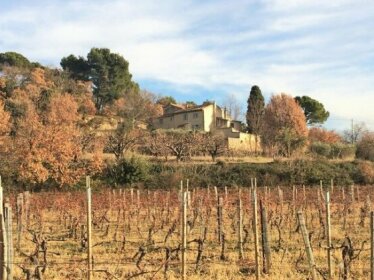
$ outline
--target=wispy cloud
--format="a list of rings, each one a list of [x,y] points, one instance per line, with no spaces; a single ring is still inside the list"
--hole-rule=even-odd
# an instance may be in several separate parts
[[[149,90],[167,94],[175,93],[180,100],[193,99],[200,101],[209,98],[223,100],[227,94],[234,94],[245,105],[251,84],[259,84],[268,99],[272,93],[285,92],[295,95],[307,94],[322,101],[336,119],[354,119],[366,121],[369,125],[374,123],[374,113],[369,104],[374,103],[374,39],[373,32],[374,3],[368,0],[356,1],[341,0],[335,1],[310,0],[300,1],[267,0],[261,1],[175,1],[171,0],[159,1],[146,0],[130,1],[106,1],[96,0],[64,1],[60,0],[20,1],[5,0],[0,3],[0,51],[12,50],[21,52],[31,59],[50,65],[58,66],[61,58],[69,54],[86,55],[92,46],[106,47],[123,55],[130,63],[130,69],[137,81]]]

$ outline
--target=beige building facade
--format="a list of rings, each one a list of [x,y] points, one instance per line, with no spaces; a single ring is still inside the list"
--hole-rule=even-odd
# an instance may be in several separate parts
[[[254,135],[241,132],[241,122],[237,120],[233,120],[225,108],[218,107],[215,102],[204,102],[202,105],[190,107],[184,105],[174,104],[170,104],[164,107],[164,111],[163,115],[153,120],[153,125],[155,129],[175,129],[198,130],[206,132],[210,132],[223,135],[228,141],[228,147],[231,149],[240,150],[255,151],[255,147],[256,143]]]

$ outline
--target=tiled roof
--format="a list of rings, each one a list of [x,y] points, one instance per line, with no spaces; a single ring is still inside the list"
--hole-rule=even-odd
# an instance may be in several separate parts
[[[187,112],[200,111],[205,107],[206,107],[212,104],[202,105],[201,105],[190,108],[185,109],[182,105],[176,104],[170,104],[164,107],[171,106],[175,107],[180,108],[180,110],[175,111],[171,113],[165,114],[157,118],[169,117],[172,116],[176,114],[187,113]]]

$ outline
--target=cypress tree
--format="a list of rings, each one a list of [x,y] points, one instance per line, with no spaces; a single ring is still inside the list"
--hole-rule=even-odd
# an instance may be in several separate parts
[[[254,135],[258,135],[260,134],[263,122],[263,118],[265,110],[265,105],[264,98],[260,89],[257,85],[254,85],[251,89],[247,103],[248,103],[246,118],[247,122],[248,132],[254,134]]]

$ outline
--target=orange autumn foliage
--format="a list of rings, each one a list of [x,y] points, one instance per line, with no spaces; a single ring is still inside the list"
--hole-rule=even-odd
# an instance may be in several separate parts
[[[82,116],[81,107],[85,106],[84,113],[91,112],[90,105],[90,94],[86,85],[82,85],[81,91],[76,94],[65,94],[48,76],[43,69],[34,69],[26,83],[15,89],[10,101],[14,104],[21,104],[25,111],[14,123],[15,134],[12,144],[13,148],[12,153],[18,167],[18,174],[21,180],[34,184],[41,184],[48,181],[60,186],[76,184],[88,171],[91,175],[101,169],[102,162],[100,159],[101,153],[95,151],[95,155],[90,159],[84,158],[82,143],[83,132],[81,128]]]
[[[6,79],[4,77],[0,77],[0,93],[6,86]]]
[[[81,138],[81,134],[77,122],[79,115],[77,111],[78,106],[71,95],[57,95],[51,98],[47,114],[41,118],[32,107],[29,107],[26,115],[19,123],[18,133],[15,142],[15,152],[20,162],[20,176],[31,183],[40,183],[44,182],[48,179],[52,179],[61,186],[74,184],[89,170],[100,168],[95,161],[93,166],[82,161],[83,152],[80,144]]]
[[[77,103],[79,108],[78,107],[78,112],[83,115],[84,118],[87,115],[95,115],[96,111],[95,103],[93,101],[92,86],[91,82],[78,81],[77,80],[75,85],[74,90],[77,94],[74,94],[74,99]]]
[[[64,125],[62,126],[70,125],[74,125],[78,121],[80,117],[78,113],[78,105],[74,99],[71,95],[64,94],[55,96],[50,100],[49,105],[47,117],[46,119],[48,124],[55,125]]]
[[[44,137],[43,133],[44,129],[39,117],[35,110],[30,106],[25,116],[18,124],[17,136],[14,141],[14,148],[13,155],[19,163],[19,173],[22,178],[33,183],[38,183],[46,181],[48,178],[48,170],[43,164],[43,160],[46,153],[45,147],[43,143]]]
[[[4,109],[4,102],[0,100],[0,148],[1,146],[2,150],[5,150],[6,139],[10,129],[10,114],[6,111]]]
[[[1,99],[0,102],[0,136],[3,136],[9,132],[9,131],[10,125],[9,127],[10,116],[9,112],[5,111],[4,108],[4,103]]]
[[[45,70],[40,68],[36,68],[31,71],[28,81],[25,84],[21,90],[23,90],[31,100],[35,101],[39,98],[42,91],[50,89],[54,86],[52,81],[47,80],[45,72]]]
[[[77,121],[79,117],[77,110],[78,106],[71,95],[61,95],[52,98],[49,105],[49,109],[44,127],[44,140],[46,147],[46,155],[45,159],[48,163],[49,167],[49,176],[62,185],[67,184],[72,184],[79,180],[84,174],[84,169],[80,167],[78,159],[82,156],[82,151],[80,145],[80,132],[77,126]]]
[[[308,134],[308,131],[306,123],[306,119],[302,109],[292,96],[283,93],[281,94],[272,96],[270,102],[265,108],[264,123],[262,134],[262,142],[268,149],[271,154],[278,153],[288,157],[295,151],[305,146],[305,140]]]
[[[331,130],[327,130],[323,128],[315,127],[313,127],[309,129],[309,140],[312,142],[321,142],[331,144],[339,142],[343,141],[342,140],[341,136],[336,133],[335,131]]]

